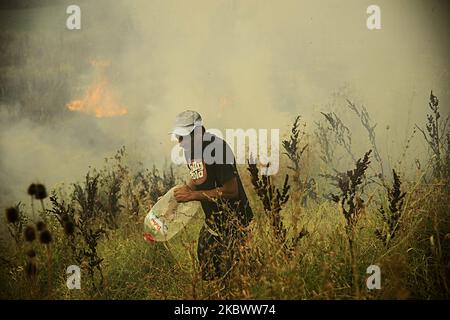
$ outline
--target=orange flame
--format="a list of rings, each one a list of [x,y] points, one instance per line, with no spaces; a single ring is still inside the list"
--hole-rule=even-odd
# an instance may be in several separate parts
[[[81,112],[93,115],[98,118],[105,117],[121,116],[127,114],[129,110],[117,103],[117,99],[110,88],[107,80],[103,80],[98,83],[93,85],[87,89],[85,96],[81,99],[72,101],[66,105],[69,110]]]

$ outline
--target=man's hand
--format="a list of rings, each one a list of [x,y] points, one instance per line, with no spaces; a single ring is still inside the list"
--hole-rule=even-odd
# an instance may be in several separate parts
[[[237,178],[235,177],[224,183],[223,187],[213,188],[215,189],[196,191],[198,190],[192,190],[188,185],[184,185],[174,190],[174,194],[175,198],[178,202],[185,202],[197,200],[200,201],[215,201],[219,198],[232,199],[236,199],[239,195]]]
[[[195,192],[186,185],[184,185],[180,187],[175,189],[174,192],[175,199],[179,202],[186,202],[196,200],[195,197]]]

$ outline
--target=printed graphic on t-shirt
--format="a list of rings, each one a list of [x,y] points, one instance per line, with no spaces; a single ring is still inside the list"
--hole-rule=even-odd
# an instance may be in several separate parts
[[[188,166],[191,178],[193,180],[194,184],[199,185],[205,182],[207,178],[207,174],[206,167],[203,161],[201,161],[193,160]]]

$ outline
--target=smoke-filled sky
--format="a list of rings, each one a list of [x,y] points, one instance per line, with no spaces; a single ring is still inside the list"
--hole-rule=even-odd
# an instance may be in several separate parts
[[[26,189],[29,182],[38,180],[52,186],[59,182],[71,182],[81,180],[89,165],[97,165],[107,156],[112,156],[121,145],[125,145],[148,166],[168,160],[173,143],[168,136],[175,115],[189,107],[201,113],[207,128],[279,128],[286,133],[295,115],[303,115],[310,133],[314,131],[314,122],[320,119],[320,111],[338,110],[350,127],[359,127],[357,120],[345,107],[346,98],[366,107],[377,126],[378,143],[385,156],[395,154],[410,133],[415,123],[424,124],[430,89],[439,97],[443,113],[448,113],[450,98],[449,25],[447,1],[381,0],[265,1],[261,0],[173,1],[44,1],[42,5],[28,5],[34,1],[20,1],[15,4],[0,6],[0,31],[28,37],[29,41],[16,50],[21,57],[20,64],[13,67],[1,63],[3,72],[8,72],[7,81],[18,81],[18,99],[1,99],[1,177],[5,198]],[[65,103],[82,98],[89,86],[106,76],[119,104],[128,108],[128,115],[111,118],[101,118],[66,110]],[[51,109],[65,109],[60,116],[44,123],[20,116],[21,109],[28,107],[22,97],[28,94],[28,75],[35,78],[36,101],[53,95],[62,97]],[[65,25],[67,4],[78,4],[81,8],[81,31],[68,31]],[[382,29],[369,31],[366,26],[367,7],[372,4],[380,5]],[[64,72],[64,82],[69,89],[65,96],[53,86],[46,88],[45,77],[57,77]],[[110,65],[102,69],[91,65],[92,60],[110,61]],[[420,148],[424,145],[417,135],[415,147]],[[34,97],[28,97],[28,104],[33,103]],[[3,92],[1,98],[8,97],[8,92]]]

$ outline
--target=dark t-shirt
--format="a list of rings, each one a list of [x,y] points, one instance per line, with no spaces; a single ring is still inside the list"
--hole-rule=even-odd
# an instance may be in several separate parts
[[[200,202],[205,213],[206,224],[214,230],[221,231],[230,219],[236,218],[241,225],[247,226],[253,217],[253,213],[250,206],[239,175],[237,170],[234,156],[232,150],[224,140],[210,133],[205,132],[202,146],[202,152],[194,155],[194,151],[185,153],[191,178],[196,186],[196,190],[208,190],[223,186],[226,182],[235,177],[237,180],[239,196],[235,199],[218,199],[217,202],[204,200]]]

